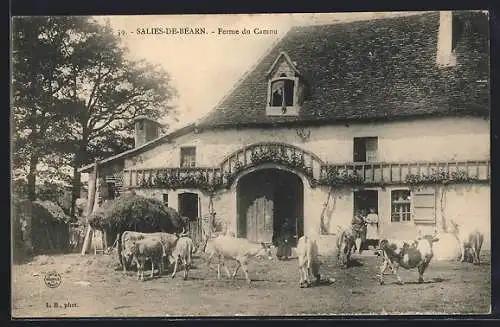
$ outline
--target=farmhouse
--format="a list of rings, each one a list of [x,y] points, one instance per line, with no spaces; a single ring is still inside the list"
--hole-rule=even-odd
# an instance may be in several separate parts
[[[310,232],[335,233],[338,225],[349,225],[356,209],[374,208],[378,212],[380,233],[387,237],[414,236],[420,230],[427,232],[445,229],[447,220],[451,218],[464,225],[480,227],[489,237],[490,215],[489,49],[488,16],[481,12],[448,12],[419,13],[411,16],[292,28],[234,87],[209,114],[196,122],[166,135],[159,135],[157,123],[143,116],[135,121],[136,141],[135,148],[105,159],[98,163],[101,189],[111,198],[125,189],[160,199],[186,216],[194,218],[214,213],[236,236],[255,241],[271,242],[279,234],[285,218],[290,222],[297,237]],[[93,173],[93,165],[80,168],[82,172]]]

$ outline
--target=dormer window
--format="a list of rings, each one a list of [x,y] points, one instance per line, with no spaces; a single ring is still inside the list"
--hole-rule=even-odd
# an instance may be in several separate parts
[[[279,107],[286,111],[286,107],[290,107],[294,106],[294,88],[295,82],[293,79],[287,78],[284,73],[283,76],[271,82],[271,100],[269,105],[272,107]]]
[[[299,102],[300,98],[298,94],[301,90],[301,86],[299,83],[299,78],[300,74],[296,67],[296,63],[291,61],[291,60],[286,53],[282,52],[280,54],[272,65],[267,74],[268,82],[268,99],[267,103],[266,114],[272,116],[297,116],[299,112]]]

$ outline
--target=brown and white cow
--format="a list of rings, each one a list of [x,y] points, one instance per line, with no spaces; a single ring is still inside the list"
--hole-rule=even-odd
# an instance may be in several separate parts
[[[384,274],[387,268],[390,267],[393,273],[397,278],[399,283],[404,284],[398,273],[398,268],[402,267],[406,269],[412,269],[417,268],[419,274],[418,283],[424,283],[423,275],[433,256],[433,243],[438,241],[439,237],[426,235],[427,236],[420,237],[413,241],[390,240],[386,239],[381,240],[376,254],[382,256],[383,260],[383,264],[380,268],[379,283],[384,285]]]

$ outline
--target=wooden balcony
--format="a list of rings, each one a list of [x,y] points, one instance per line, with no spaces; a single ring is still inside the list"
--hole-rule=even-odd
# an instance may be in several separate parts
[[[363,185],[381,185],[418,183],[432,182],[434,177],[460,181],[490,181],[490,161],[431,162],[393,163],[368,163],[324,164],[317,158],[307,153],[291,148],[287,148],[278,155],[268,147],[259,146],[235,153],[225,159],[219,167],[174,168],[176,167],[143,169],[125,169],[123,175],[123,187],[194,188],[206,189],[230,186],[239,172],[257,165],[265,163],[275,163],[303,173],[307,177],[314,181],[313,185],[320,184],[328,184],[328,176],[333,172],[341,177],[338,184]]]
[[[366,162],[360,163],[335,164],[325,165],[321,166],[320,181],[326,179],[329,170],[335,169],[336,171],[345,175],[354,176],[351,180],[356,180],[360,184],[404,184],[413,179],[415,182],[420,176],[419,180],[428,181],[437,174],[446,177],[467,180],[488,181],[490,178],[490,161],[461,161],[459,162],[423,162],[401,163],[370,163]]]
[[[199,184],[203,184],[207,185],[210,183],[221,184],[221,171],[217,168],[198,167],[190,168],[178,168],[171,167],[167,168],[161,168],[141,169],[137,170],[133,169],[124,169],[124,187],[152,187],[167,188],[171,187],[196,188],[203,186]]]

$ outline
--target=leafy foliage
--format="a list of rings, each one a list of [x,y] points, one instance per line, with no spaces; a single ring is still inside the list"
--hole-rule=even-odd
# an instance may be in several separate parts
[[[173,190],[181,188],[196,188],[208,193],[216,192],[222,185],[222,180],[220,175],[216,170],[216,173],[210,177],[204,172],[197,169],[180,171],[176,169],[174,170],[167,170],[159,171],[155,176],[150,178],[143,176],[139,183],[140,187],[147,188],[158,188],[171,189]]]
[[[78,194],[80,177],[76,169],[95,160],[129,149],[133,146],[133,120],[141,114],[157,120],[176,111],[168,104],[176,95],[176,91],[172,88],[169,75],[161,68],[142,61],[127,60],[127,50],[122,41],[108,23],[103,25],[90,17],[73,16],[69,17],[21,17],[14,20],[13,49],[14,165],[16,170],[28,166],[28,192],[33,196],[38,163],[50,155],[73,167],[73,204]],[[61,167],[51,162],[52,167]]]
[[[223,174],[226,181],[225,186],[229,187],[232,183],[235,177],[242,171],[251,167],[266,163],[272,163],[294,168],[312,179],[313,175],[312,168],[305,164],[304,155],[301,153],[288,153],[285,148],[275,147],[270,147],[268,148],[258,148],[253,151],[250,157],[250,161],[246,165],[240,161],[236,161],[232,170],[230,171],[226,170]]]
[[[348,169],[340,168],[333,166],[327,168],[325,176],[321,178],[319,182],[324,185],[335,186],[339,186],[358,185],[363,183],[362,177],[357,174],[353,169]]]
[[[144,232],[150,232],[163,231],[172,233],[177,231],[187,223],[186,218],[182,217],[173,209],[165,206],[161,201],[133,194],[124,194],[116,199],[105,203],[89,218],[90,225],[98,229],[118,233],[128,230],[132,230]]]
[[[424,184],[447,184],[453,182],[469,182],[474,180],[478,178],[469,176],[466,170],[459,170],[450,172],[443,169],[438,170],[434,169],[428,174],[408,174],[405,179],[406,183],[411,185]]]

